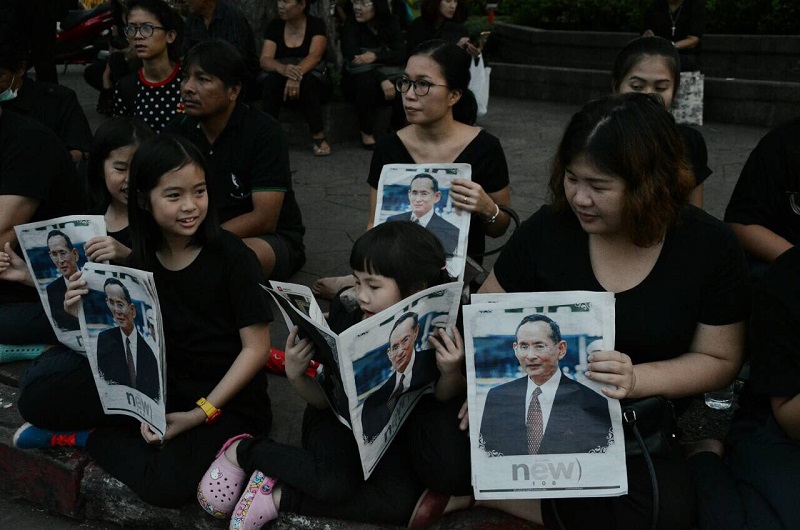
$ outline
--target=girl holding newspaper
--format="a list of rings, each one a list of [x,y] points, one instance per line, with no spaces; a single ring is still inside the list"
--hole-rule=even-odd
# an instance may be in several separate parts
[[[112,261],[122,263],[130,253],[130,236],[127,229],[128,223],[127,204],[128,169],[132,157],[141,142],[154,134],[148,125],[135,118],[115,117],[101,124],[93,137],[87,169],[91,192],[99,203],[96,211],[90,211],[91,214],[103,214],[110,234],[89,240],[85,248],[87,257],[94,262]],[[19,304],[18,311],[28,319],[24,326],[16,322],[0,323],[0,362],[10,362],[38,357],[49,345],[58,343],[41,302]],[[26,265],[9,246],[4,251],[0,250],[0,279],[33,285]]]
[[[267,433],[272,420],[263,368],[268,356],[270,311],[266,294],[260,287],[261,273],[256,258],[238,238],[219,228],[207,190],[207,172],[203,156],[193,144],[177,136],[163,134],[143,143],[131,162],[129,216],[133,251],[128,263],[152,272],[160,297],[166,348],[166,431],[162,440],[145,425],[122,416],[104,415],[89,363],[76,362],[56,373],[37,371],[24,382],[19,401],[20,414],[31,423],[19,428],[13,440],[19,448],[45,447],[62,443],[85,447],[96,462],[150,504],[167,507],[179,506],[192,498],[197,484],[221,443],[240,432]],[[75,315],[82,297],[89,293],[79,271],[72,276],[64,304]]]
[[[314,351],[314,345],[307,339],[296,341],[298,332],[296,326],[288,337],[286,347],[286,373],[295,390],[309,403],[304,416],[301,448],[280,444],[268,439],[240,435],[225,442],[198,488],[198,500],[205,510],[219,519],[232,516],[231,528],[258,528],[277,517],[279,511],[384,524],[405,524],[425,486],[462,494],[470,490],[468,438],[458,428],[456,415],[467,385],[461,369],[464,356],[461,336],[455,329],[452,341],[443,329],[439,331],[439,339],[430,338],[436,349],[435,363],[439,373],[433,396],[427,395],[418,403],[368,480],[363,479],[357,444],[352,431],[341,423],[331,410],[319,385],[305,373]],[[451,281],[445,269],[445,253],[439,240],[425,229],[408,221],[378,225],[356,241],[349,259],[356,282],[358,307],[347,310],[339,298],[332,303],[329,321],[333,332],[339,332],[377,313],[426,288]],[[422,362],[418,355],[415,366]]]
[[[728,226],[687,202],[695,183],[681,136],[659,97],[635,93],[610,96],[587,103],[568,123],[555,157],[550,181],[551,203],[538,210],[512,236],[480,291],[490,293],[582,290],[614,292],[616,317],[615,350],[593,352],[588,358],[587,379],[606,385],[602,393],[629,406],[628,400],[661,396],[671,401],[678,415],[686,409],[688,398],[731,384],[741,365],[744,345],[744,323],[749,311],[748,269],[742,249]],[[626,443],[628,494],[617,497],[539,500],[486,501],[490,505],[553,528],[652,528],[654,518],[658,528],[685,529],[694,527],[694,487],[678,443],[671,443],[652,459],[660,500],[654,504],[653,482],[642,453],[634,455]],[[448,509],[466,508],[470,499],[452,499]]]

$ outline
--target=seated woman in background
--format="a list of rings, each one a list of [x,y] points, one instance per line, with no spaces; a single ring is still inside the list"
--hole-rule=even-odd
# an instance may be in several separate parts
[[[480,291],[489,293],[581,290],[614,292],[616,301],[615,351],[592,352],[585,377],[607,386],[602,392],[610,398],[629,399],[662,396],[673,401],[679,413],[686,409],[687,398],[728,385],[738,373],[743,355],[744,323],[749,311],[747,266],[740,245],[727,225],[687,203],[693,184],[680,135],[660,99],[644,94],[620,94],[592,101],[571,118],[557,151],[550,179],[551,204],[544,206],[514,232]],[[628,494],[620,497],[513,501],[492,501],[485,503],[553,528],[649,528],[654,511],[652,485],[644,457],[627,456]],[[694,486],[677,442],[665,454],[652,457],[660,493],[658,528],[691,529],[694,523]],[[468,497],[450,501],[451,508],[467,507]]]
[[[407,47],[407,56],[410,57],[419,45],[430,40],[438,39],[454,43],[463,48],[474,57],[480,56],[480,50],[471,43],[467,30],[464,24],[467,17],[466,2],[460,2],[456,0],[422,0],[420,7],[420,17],[414,20],[408,27],[406,39]]]
[[[387,0],[353,0],[353,14],[346,19],[342,29],[341,40],[342,53],[345,61],[342,78],[342,89],[346,98],[356,107],[362,144],[367,149],[371,149],[375,146],[374,129],[376,118],[376,108],[380,105],[391,105],[396,98],[396,91],[394,81],[402,69],[404,51],[401,31],[396,20],[390,13]]]
[[[142,61],[143,67],[121,79],[117,84],[114,96],[113,114],[140,118],[155,131],[159,133],[170,120],[183,110],[180,89],[182,76],[178,59],[180,47],[180,37],[183,31],[183,21],[179,14],[166,3],[161,0],[131,0],[127,5],[126,23],[123,30],[138,58]]]
[[[277,120],[283,103],[299,101],[313,139],[313,152],[315,156],[326,156],[331,154],[331,148],[327,141],[322,120],[322,103],[329,95],[330,87],[323,72],[325,66],[323,61],[327,46],[327,35],[324,21],[307,13],[311,0],[277,0],[277,16],[265,29],[264,42],[260,62],[262,69],[267,72],[264,89],[264,110]]]
[[[474,124],[477,114],[477,102],[468,87],[470,56],[456,45],[439,40],[427,42],[420,46],[408,61],[403,76],[397,80],[396,87],[400,93],[409,125],[397,132],[383,137],[377,142],[369,170],[370,202],[368,228],[372,226],[377,200],[377,190],[381,171],[385,164],[466,163],[471,164],[472,180],[453,179],[450,194],[453,207],[469,212],[472,216],[468,237],[467,254],[478,260],[485,249],[485,236],[496,238],[505,234],[510,222],[510,216],[498,207],[510,205],[508,167],[502,146],[497,138]],[[339,290],[353,285],[351,277],[317,279],[312,289],[319,297],[332,298]]]
[[[656,36],[668,39],[680,54],[682,71],[697,71],[700,67],[698,58],[701,40],[706,26],[706,11],[705,0],[653,0],[644,15],[645,30],[642,35],[646,37]]]
[[[631,41],[617,54],[612,71],[612,88],[614,93],[640,92],[660,95],[667,110],[671,107],[680,85],[680,58],[674,46],[668,41],[659,37],[642,37]],[[689,198],[690,203],[699,208],[703,208],[704,182],[713,171],[707,166],[708,158],[706,143],[701,133],[688,125],[678,124],[678,130],[682,137],[686,148],[686,154],[695,178],[695,186]]]

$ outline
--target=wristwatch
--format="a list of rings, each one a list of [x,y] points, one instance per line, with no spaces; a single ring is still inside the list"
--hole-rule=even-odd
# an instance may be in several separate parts
[[[205,397],[201,397],[195,404],[202,409],[206,416],[206,424],[211,424],[215,422],[221,414],[223,412],[221,410],[216,408],[214,405],[207,401]]]

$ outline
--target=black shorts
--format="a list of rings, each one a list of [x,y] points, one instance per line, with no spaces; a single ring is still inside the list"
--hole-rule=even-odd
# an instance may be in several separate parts
[[[275,255],[275,265],[272,273],[270,279],[281,281],[287,280],[303,266],[305,262],[305,255],[303,243],[297,240],[296,235],[283,232],[277,232],[273,234],[265,234],[256,237],[266,242],[272,249]]]

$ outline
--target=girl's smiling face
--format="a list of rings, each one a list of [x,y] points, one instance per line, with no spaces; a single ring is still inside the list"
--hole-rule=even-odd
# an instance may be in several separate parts
[[[189,163],[180,168],[173,170],[162,175],[156,187],[151,190],[149,196],[150,211],[155,221],[159,226],[165,239],[183,239],[190,240],[205,219],[208,211],[208,198],[205,174],[201,168],[193,163]]]
[[[105,185],[111,197],[111,202],[127,206],[128,198],[128,182],[130,162],[137,147],[136,145],[127,145],[111,151],[103,163],[103,172]]]
[[[356,297],[360,308],[364,314],[364,318],[368,318],[377,313],[399,302],[402,298],[398,285],[394,279],[384,276],[364,271],[352,271],[355,278]]]

